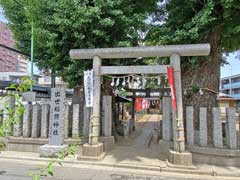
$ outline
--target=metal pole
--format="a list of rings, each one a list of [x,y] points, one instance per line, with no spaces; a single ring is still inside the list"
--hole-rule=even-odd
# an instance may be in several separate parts
[[[30,79],[33,80],[33,59],[34,45],[34,31],[33,22],[32,20],[31,27],[31,70]],[[32,92],[33,88],[32,85],[31,85],[30,89]]]

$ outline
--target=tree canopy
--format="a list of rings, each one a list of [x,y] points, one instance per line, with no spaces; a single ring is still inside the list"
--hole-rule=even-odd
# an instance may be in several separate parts
[[[140,0],[136,1],[130,0],[61,0],[54,1],[48,0],[22,0],[18,1],[10,0],[1,0],[1,4],[9,21],[17,42],[17,47],[26,52],[30,52],[31,24],[32,22],[34,27],[35,49],[35,58],[37,63],[41,68],[52,69],[54,70],[68,82],[73,86],[79,83],[79,78],[82,73],[82,69],[88,68],[91,62],[71,60],[69,56],[69,50],[73,48],[88,48],[105,47],[128,46],[134,46],[138,44],[139,36],[139,32],[146,30],[146,25],[145,21],[149,14],[156,10],[157,4],[157,0]]]
[[[222,52],[231,52],[240,48],[240,23],[239,19],[240,15],[240,0],[162,0],[157,11],[153,15],[153,21],[162,23],[155,24],[153,23],[149,31],[147,38],[147,44],[176,44],[199,43],[210,43],[211,47],[211,53],[208,60],[201,58],[188,58],[189,61],[183,61],[183,67],[185,64],[184,74],[183,78],[192,77],[191,84],[197,83],[200,86],[205,86],[213,90],[218,91],[219,87],[221,56]],[[195,70],[195,72],[191,72],[186,75],[185,71],[189,71],[190,70]],[[199,69],[198,73],[196,69],[192,69],[193,64]],[[204,76],[203,78],[199,78],[198,74]],[[203,71],[204,68],[207,72]],[[215,85],[210,85],[210,83]],[[191,75],[195,74],[195,76]]]
[[[211,143],[212,129],[212,119],[211,108],[217,106],[217,97],[219,90],[221,57],[223,52],[228,52],[236,50],[240,48],[240,23],[239,19],[240,15],[240,0],[162,0],[158,10],[153,16],[153,20],[159,23],[154,23],[150,29],[147,38],[148,44],[176,44],[199,43],[210,43],[211,49],[210,56],[206,58],[201,57],[191,58],[193,57],[187,58],[181,63],[182,67],[182,83],[184,91],[184,98],[183,102],[185,106],[194,106],[194,119],[195,127],[199,127],[199,107],[207,107],[208,111],[207,117],[209,142]],[[200,88],[204,94],[199,93]]]
[[[240,48],[240,23],[239,19],[240,15],[240,0],[176,0],[172,0],[164,3],[160,7],[158,13],[155,14],[155,20],[159,20],[161,17],[161,21],[165,21],[165,23],[158,25],[153,25],[153,26],[149,35],[154,44],[159,43],[163,44],[176,43],[194,43],[202,41],[210,32],[217,32],[221,37],[220,45],[224,51],[231,51],[236,50]]]

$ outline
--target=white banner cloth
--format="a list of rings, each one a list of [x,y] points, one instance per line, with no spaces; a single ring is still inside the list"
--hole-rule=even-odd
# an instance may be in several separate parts
[[[84,71],[84,83],[85,99],[85,103],[86,107],[93,107],[93,70],[87,70],[89,71]]]

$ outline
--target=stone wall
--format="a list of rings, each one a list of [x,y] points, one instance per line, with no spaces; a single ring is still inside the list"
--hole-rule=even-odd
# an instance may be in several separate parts
[[[50,122],[50,110],[51,104],[50,100],[43,101],[23,102],[25,110],[23,115],[20,119],[20,121],[16,123],[12,129],[12,136],[8,137],[8,145],[7,149],[10,150],[37,152],[40,146],[48,142]],[[63,110],[64,128],[63,127],[64,135],[64,144],[71,144],[71,142],[75,144],[80,144],[84,143],[88,141],[89,125],[89,120],[93,109],[84,107],[83,111],[79,108],[81,108],[79,104],[72,104],[72,102],[65,100]],[[103,115],[101,128],[102,127],[101,141],[109,141],[111,138],[111,143],[114,142],[114,138],[112,136],[112,114],[111,110],[112,102],[112,96],[103,96],[104,104],[102,111]],[[4,101],[2,99],[0,102],[0,108],[3,109],[3,102],[7,101],[14,109],[14,102],[12,99],[4,98]],[[2,117],[0,117],[2,121],[7,114],[4,112]]]
[[[226,114],[226,116],[222,116],[220,108],[216,107],[212,108],[212,118],[213,116],[212,122],[213,120],[212,128],[213,136],[212,141],[211,139],[209,143],[208,136],[208,128],[206,120],[207,113],[207,108],[203,107],[200,108],[199,113],[199,119],[201,120],[199,123],[199,129],[194,128],[193,123],[193,111],[197,111],[191,107],[187,107],[186,115],[186,119],[187,143],[190,146],[194,146],[209,147],[225,149],[239,149],[240,147],[238,143],[239,139],[237,135],[239,134],[239,117],[237,113],[235,108],[227,107],[225,108]]]
[[[211,109],[213,123],[211,127],[213,132],[211,141],[208,139],[209,135],[208,134],[207,115],[208,109],[204,107],[200,107],[200,109],[194,109],[192,106],[186,107],[185,132],[186,149],[192,153],[193,163],[203,163],[217,165],[225,165],[240,166],[239,160],[240,158],[240,130],[239,120],[240,122],[239,114],[237,114],[235,108],[227,107],[225,109],[224,117],[219,107],[215,107]],[[165,98],[164,101],[163,111],[162,128],[162,138],[160,141],[160,151],[168,155],[169,150],[173,148],[173,134],[172,115],[171,117],[172,110],[170,99]],[[197,127],[194,123],[194,111],[198,111],[200,121]]]

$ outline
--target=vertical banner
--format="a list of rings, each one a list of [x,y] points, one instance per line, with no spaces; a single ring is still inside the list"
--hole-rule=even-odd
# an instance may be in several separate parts
[[[140,98],[136,98],[135,103],[135,110],[137,111],[141,111],[142,109],[142,100],[144,99]]]
[[[84,71],[84,83],[85,99],[85,103],[86,107],[93,107],[93,70],[87,70],[89,71]]]
[[[148,107],[148,100],[147,99],[143,99],[142,102],[142,109],[147,109]]]
[[[136,98],[135,103],[135,110],[137,111],[141,111],[145,109],[148,109],[150,106],[150,100],[142,98]]]
[[[175,112],[177,111],[177,107],[176,96],[175,88],[174,75],[174,68],[171,66],[170,65],[167,69],[168,76],[168,80],[171,91],[172,103],[173,108]]]

